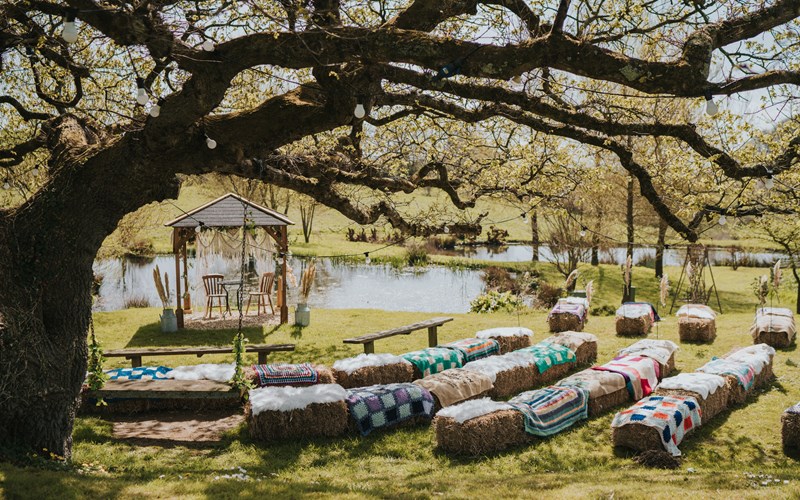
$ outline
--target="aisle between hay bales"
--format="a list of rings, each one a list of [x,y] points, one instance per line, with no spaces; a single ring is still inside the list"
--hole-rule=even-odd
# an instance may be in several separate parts
[[[211,444],[220,442],[224,434],[238,429],[244,421],[244,416],[241,411],[216,410],[199,412],[194,411],[166,412],[143,414],[132,416],[121,416],[113,418],[113,438],[117,440],[130,441],[138,445],[150,445],[157,444],[162,446],[177,445],[185,446],[191,443]]]

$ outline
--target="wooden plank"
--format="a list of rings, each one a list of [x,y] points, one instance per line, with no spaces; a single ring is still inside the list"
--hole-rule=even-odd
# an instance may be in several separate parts
[[[178,399],[195,398],[232,399],[240,397],[239,392],[226,383],[204,380],[189,381],[177,380],[140,381],[134,380],[114,380],[107,382],[102,389],[88,392],[88,396],[92,398],[143,399]]]
[[[156,348],[125,349],[106,351],[103,356],[110,357],[125,357],[129,359],[134,357],[168,355],[196,355],[201,356],[207,354],[224,354],[233,352],[233,348],[229,346],[217,346],[213,347],[178,347]],[[246,346],[246,352],[286,352],[295,350],[295,344],[252,344]]]
[[[409,325],[348,339],[344,339],[343,343],[358,344],[365,344],[380,339],[398,335],[407,335],[417,330],[440,326],[450,321],[454,321],[452,317],[438,317]]]

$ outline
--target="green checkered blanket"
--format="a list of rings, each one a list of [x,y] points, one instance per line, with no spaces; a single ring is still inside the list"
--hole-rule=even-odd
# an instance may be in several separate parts
[[[446,348],[434,347],[408,353],[402,355],[402,357],[414,365],[419,371],[423,377],[453,368],[459,368],[463,366],[463,355],[459,350]]]
[[[576,362],[575,353],[567,347],[561,345],[543,341],[533,346],[520,349],[513,352],[518,353],[526,353],[533,356],[534,364],[538,367],[539,373],[543,373],[548,369],[554,366],[572,362]]]

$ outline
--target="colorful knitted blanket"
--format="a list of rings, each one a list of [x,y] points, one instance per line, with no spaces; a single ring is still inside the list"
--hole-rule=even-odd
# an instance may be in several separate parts
[[[449,343],[440,347],[457,350],[460,351],[463,357],[463,363],[465,363],[490,356],[495,355],[499,353],[499,342],[493,339],[468,338]]]
[[[260,387],[295,384],[317,384],[319,377],[318,371],[309,363],[295,364],[288,364],[278,363],[274,364],[252,365],[257,375],[257,382]]]
[[[423,377],[452,368],[459,368],[463,366],[463,355],[460,350],[441,347],[435,347],[407,353],[400,356],[414,365],[419,371]]]
[[[694,397],[662,396],[651,396],[638,402],[629,408],[616,414],[611,424],[612,428],[618,428],[630,423],[641,424],[658,429],[664,448],[674,456],[681,456],[678,446],[685,435],[693,429],[701,424],[700,409]]]
[[[658,378],[660,374],[660,368],[657,361],[648,357],[628,355],[618,358],[601,366],[591,367],[595,370],[609,371],[621,374],[626,380],[626,386],[633,400],[638,400],[652,393],[655,389],[658,383]]]
[[[423,417],[432,418],[434,405],[433,398],[429,391],[418,385],[411,383],[397,383],[399,384],[377,385],[362,388],[348,389],[346,401],[349,408],[349,413],[360,433],[365,436],[374,430],[394,425],[414,417]]]
[[[571,314],[577,317],[582,321],[585,321],[587,314],[587,310],[584,305],[580,304],[565,302],[558,302],[551,310],[548,315],[548,321],[554,314]]]
[[[712,360],[696,370],[698,372],[708,373],[723,376],[729,375],[734,376],[745,391],[749,391],[753,384],[755,373],[753,366],[744,363],[722,358],[713,358]]]
[[[109,376],[109,380],[167,380],[166,373],[172,370],[170,368],[162,366],[156,367],[121,368],[104,371]]]
[[[588,391],[582,388],[550,386],[542,389],[525,392],[511,399],[508,404],[523,414],[525,423],[525,431],[530,434],[542,437],[553,435],[571,426],[578,421],[588,417]]]
[[[514,353],[524,353],[532,356],[533,363],[537,366],[539,373],[543,373],[548,369],[557,365],[573,362],[576,360],[574,352],[565,346],[544,341],[535,345],[514,351]]]

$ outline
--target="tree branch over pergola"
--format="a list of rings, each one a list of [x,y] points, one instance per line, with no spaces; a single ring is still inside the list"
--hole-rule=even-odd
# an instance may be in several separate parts
[[[480,231],[481,216],[446,223],[398,210],[391,197],[424,187],[441,191],[457,210],[472,209],[481,197],[503,194],[516,199],[564,195],[544,187],[554,168],[577,173],[582,166],[545,158],[560,144],[592,155],[604,153],[638,180],[642,195],[666,223],[689,241],[696,241],[702,221],[711,214],[748,215],[797,212],[792,188],[777,189],[768,201],[756,198],[750,181],[775,176],[793,186],[800,142],[793,120],[781,125],[779,142],[729,147],[719,129],[689,117],[695,99],[754,94],[788,102],[796,98],[798,81],[796,30],[800,0],[781,0],[754,6],[744,0],[685,3],[616,1],[435,0],[383,1],[379,12],[358,3],[335,0],[283,1],[239,0],[222,2],[90,0],[20,0],[0,5],[0,51],[3,67],[0,101],[0,175],[24,194],[0,209],[0,408],[0,440],[68,455],[76,399],[85,370],[92,262],[101,244],[123,216],[148,203],[177,196],[180,174],[227,173],[264,181],[303,193],[364,225],[384,220],[410,234],[427,235],[447,229],[474,234]],[[471,137],[488,143],[514,140],[531,158],[500,158],[503,147],[483,158],[470,158],[466,151],[436,145]],[[717,180],[719,187],[691,192],[692,204],[675,185],[676,168],[696,178]],[[657,165],[648,153],[654,141],[682,159],[678,166]],[[514,185],[503,170],[526,161],[536,165]],[[79,23],[78,41],[68,44],[61,36],[68,17]],[[132,100],[138,84],[148,96],[150,111]],[[373,193],[363,200],[353,200],[347,186]],[[749,197],[732,204],[727,186]],[[409,130],[416,131],[415,158],[410,158]],[[353,116],[356,104],[364,106],[366,117]],[[729,76],[716,78],[721,63]],[[219,146],[209,150],[206,139],[211,137]]]

